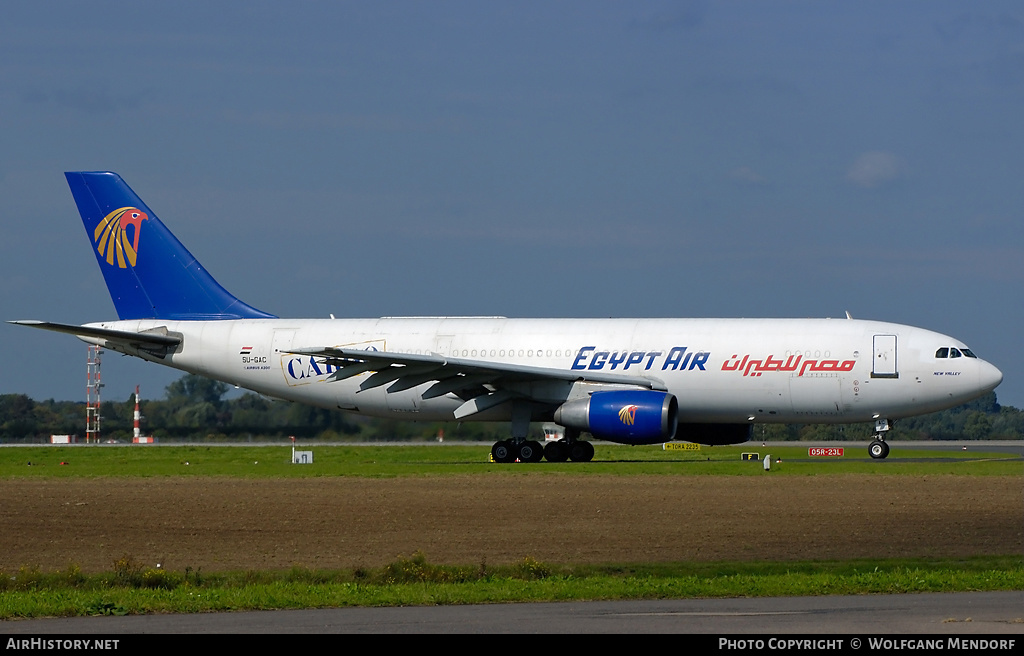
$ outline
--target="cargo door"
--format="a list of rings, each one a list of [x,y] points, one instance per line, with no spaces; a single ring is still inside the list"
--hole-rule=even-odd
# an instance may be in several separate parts
[[[822,374],[807,374],[803,376],[794,376],[790,378],[790,393],[793,412],[799,415],[812,416],[839,416],[843,414],[842,392],[840,378],[835,374],[826,373]]]
[[[286,352],[290,348],[297,329],[275,329],[273,333],[271,348],[271,354],[272,362],[278,363],[284,375],[285,382],[290,386],[297,384],[302,380],[297,376],[293,361],[300,358]]]

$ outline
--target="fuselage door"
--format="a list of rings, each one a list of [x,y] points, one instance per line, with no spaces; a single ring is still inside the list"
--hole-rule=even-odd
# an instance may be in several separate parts
[[[446,356],[451,356],[455,355],[451,351],[452,342],[454,338],[454,335],[437,335],[435,342],[436,353]]]
[[[897,362],[897,335],[875,335],[873,339],[873,368],[871,378],[899,378]]]

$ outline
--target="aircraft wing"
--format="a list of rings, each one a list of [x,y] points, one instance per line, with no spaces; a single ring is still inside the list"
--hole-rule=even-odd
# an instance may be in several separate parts
[[[121,346],[136,351],[142,350],[149,352],[166,352],[175,348],[182,340],[181,336],[168,333],[167,329],[138,332],[123,331],[92,327],[31,320],[7,321],[12,324],[21,325],[63,333],[85,338],[101,339],[108,343],[109,347],[119,351],[116,347]]]
[[[518,384],[551,381],[600,383],[626,385],[651,390],[668,391],[664,383],[656,378],[585,370],[568,370],[488,361],[451,358],[437,354],[420,355],[333,347],[319,347],[290,350],[286,352],[325,359],[324,364],[338,368],[327,380],[343,380],[367,372],[374,372],[360,384],[360,392],[389,384],[387,392],[394,393],[434,381],[433,385],[423,392],[422,398],[429,400],[453,392],[466,402],[455,411],[455,418],[462,419],[510,400],[527,396],[513,388]]]

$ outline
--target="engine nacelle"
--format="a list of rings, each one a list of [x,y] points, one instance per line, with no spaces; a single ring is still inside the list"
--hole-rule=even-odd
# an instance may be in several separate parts
[[[555,409],[554,421],[563,426],[592,434],[597,439],[627,444],[654,444],[671,440],[676,432],[678,409],[678,403],[674,395],[664,392],[641,390],[596,391],[587,398],[567,402]]]

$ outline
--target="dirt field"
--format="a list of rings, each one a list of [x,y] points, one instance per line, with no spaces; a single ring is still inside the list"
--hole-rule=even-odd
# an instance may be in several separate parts
[[[109,570],[114,560],[127,554],[143,565],[185,570],[285,569],[295,565],[318,568],[376,566],[422,550],[430,562],[468,564],[513,562],[528,556],[547,562],[594,562],[829,559],[1024,553],[1024,477],[900,476],[734,477],[503,475],[377,479],[338,478],[253,480],[177,478],[5,480],[0,488],[0,514],[3,530],[0,568],[9,571],[35,564],[46,570],[64,569],[72,561],[86,571]]]

